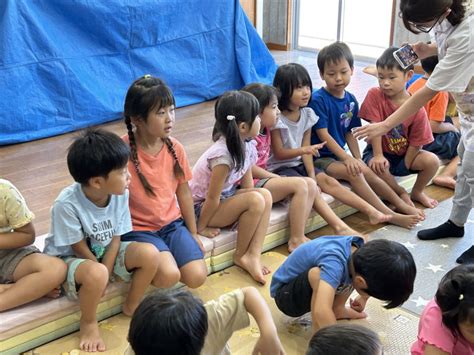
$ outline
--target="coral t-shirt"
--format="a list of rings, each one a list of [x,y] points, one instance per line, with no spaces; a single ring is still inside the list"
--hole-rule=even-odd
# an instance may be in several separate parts
[[[442,315],[441,310],[435,300],[431,300],[424,309],[419,322],[418,336],[416,342],[411,346],[411,355],[423,355],[425,347],[428,344],[436,347],[443,351],[453,355],[474,355],[474,344],[470,343],[462,337],[456,335],[442,323]]]
[[[440,122],[444,122],[448,105],[449,99],[449,93],[442,91],[436,94],[424,107],[428,116],[429,120]],[[418,90],[425,86],[427,79],[423,77],[418,79],[408,88],[408,92],[413,95]]]
[[[421,108],[416,114],[409,117],[401,124],[382,136],[382,151],[386,153],[400,156],[404,156],[409,146],[420,147],[430,143],[434,140],[428,118],[425,109]],[[383,121],[399,108],[384,94],[380,88],[376,87],[370,89],[363,103],[359,112],[359,116],[367,121],[376,123]]]
[[[137,146],[137,152],[140,163],[140,167],[141,171],[155,192],[155,196],[147,194],[139,178],[132,161],[129,161],[129,169],[131,176],[131,181],[129,187],[130,194],[129,203],[133,226],[133,230],[138,231],[155,231],[160,229],[182,216],[177,203],[176,192],[179,184],[184,183],[190,180],[192,175],[184,148],[176,139],[170,137],[180,165],[184,173],[184,177],[178,179],[174,175],[173,171],[175,160],[165,144],[157,155],[150,155],[143,151]],[[122,138],[125,142],[129,143],[128,136]]]

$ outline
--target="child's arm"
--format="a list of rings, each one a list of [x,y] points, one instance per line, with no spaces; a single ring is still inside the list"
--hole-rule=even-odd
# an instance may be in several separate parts
[[[296,157],[308,155],[311,157],[311,155],[318,156],[318,150],[321,149],[324,144],[323,143],[314,145],[309,144],[305,145],[303,143],[302,147],[293,149],[289,148],[285,148],[282,141],[279,128],[271,131],[271,144],[273,153],[277,160],[284,160],[291,159]]]
[[[279,175],[272,173],[256,165],[255,164],[252,168],[252,175],[254,178],[261,179],[276,177],[279,177]]]
[[[380,137],[376,137],[372,139],[373,158],[368,162],[368,166],[375,172],[378,174],[382,174],[389,168],[389,164],[388,160],[384,157],[382,147],[382,138]]]
[[[405,164],[408,169],[410,169],[414,160],[420,151],[422,147],[417,147],[409,145],[409,146],[406,152],[404,160],[405,160]]]
[[[345,305],[351,293],[351,289],[349,288],[343,293],[335,296],[334,300],[333,309],[336,319],[358,319],[367,317],[366,313],[362,312],[365,307],[365,304],[368,298],[360,299],[361,295],[354,301],[351,300],[351,304],[350,307],[346,307]],[[351,305],[354,304],[354,306]]]
[[[197,227],[191,190],[189,186],[188,182],[183,182],[178,185],[176,192],[178,202],[182,216],[187,228],[191,234],[198,244],[202,252],[205,253],[204,247],[199,237],[198,236]]]
[[[197,225],[198,234],[207,228],[210,221],[216,212],[219,206],[220,202],[220,197],[225,180],[229,174],[230,168],[226,164],[216,165],[213,169],[212,167],[211,179],[210,177],[209,187],[206,198],[202,206],[200,216]]]
[[[318,278],[313,280],[310,275],[310,282],[313,292],[311,303],[311,311],[313,326],[313,330],[316,331],[321,328],[327,326],[332,325],[336,323],[336,316],[333,310],[333,306],[335,298],[335,290],[330,284],[325,281]]]
[[[75,256],[79,258],[92,260],[97,262],[97,258],[95,256],[89,248],[84,238],[78,242],[74,244],[71,245],[71,247],[74,252]]]
[[[254,287],[246,287],[241,289],[244,295],[244,301],[245,307],[250,314],[252,315],[256,322],[260,331],[260,337],[255,346],[253,354],[266,354],[270,355],[277,354],[285,354],[284,350],[279,339],[276,327],[269,308],[265,300]]]
[[[432,131],[432,133],[437,134],[445,133],[451,131],[455,132],[459,132],[459,130],[452,124],[448,122],[442,122],[431,120],[430,119],[430,124]]]
[[[14,249],[26,246],[33,244],[35,237],[35,230],[32,222],[31,222],[23,226],[15,229],[12,232],[0,233],[0,250],[5,249]]]
[[[252,169],[248,169],[247,171],[242,178],[240,182],[240,187],[245,189],[246,188],[254,188],[253,181]]]
[[[304,146],[301,148],[305,148],[314,147],[315,150],[313,154],[306,154],[302,155],[302,160],[308,175],[308,177],[315,179],[315,173],[314,168],[313,155],[315,156],[319,156],[319,154],[318,150],[322,148],[326,143],[327,142],[325,142],[311,146],[310,147],[311,137],[311,128],[304,132],[302,144]]]
[[[113,236],[112,240],[107,247],[107,249],[102,259],[101,263],[106,266],[110,277],[113,273],[114,265],[115,265],[115,261],[119,251],[120,247],[120,243],[121,241],[120,236]]]

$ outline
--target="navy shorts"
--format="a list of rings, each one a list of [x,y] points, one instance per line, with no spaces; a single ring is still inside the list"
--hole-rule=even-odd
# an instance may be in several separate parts
[[[157,231],[132,231],[121,236],[121,241],[130,241],[152,243],[160,252],[167,251],[173,255],[179,269],[191,261],[203,259],[203,254],[197,242],[193,237],[185,225],[183,219],[179,219],[174,221]]]
[[[275,298],[275,302],[280,311],[289,316],[294,317],[299,317],[311,311],[311,301],[313,290],[309,281],[309,269],[307,271],[299,275],[288,283],[283,285],[276,291]]]
[[[308,177],[308,175],[305,167],[303,163],[299,165],[294,167],[282,167],[275,170],[272,172],[274,173],[281,176],[292,177]],[[314,170],[316,175],[324,171],[317,168],[314,168]]]
[[[419,171],[408,169],[405,164],[405,155],[401,156],[385,153],[384,152],[384,156],[388,161],[390,165],[389,171],[392,175],[397,176],[405,176],[419,173]],[[372,146],[368,145],[364,150],[362,160],[368,165],[373,156]]]
[[[434,138],[433,142],[427,145],[423,146],[424,150],[431,152],[437,155],[441,159],[446,159],[451,160],[457,156],[457,146],[459,145],[460,137],[460,133],[451,131],[439,134],[433,134]]]

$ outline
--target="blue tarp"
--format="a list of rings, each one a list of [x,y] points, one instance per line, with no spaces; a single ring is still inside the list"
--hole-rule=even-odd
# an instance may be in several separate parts
[[[228,89],[237,89],[248,83],[256,81],[270,83],[276,70],[276,63],[242,10],[237,0],[0,0],[0,145],[27,141],[59,134],[120,118],[126,91],[133,80],[145,74],[152,74],[165,80],[173,90],[179,107],[215,98]]]

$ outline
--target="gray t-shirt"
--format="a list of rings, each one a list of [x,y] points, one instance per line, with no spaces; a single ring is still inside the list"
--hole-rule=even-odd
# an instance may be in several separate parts
[[[275,126],[270,129],[273,130],[279,129],[283,145],[283,147],[289,149],[296,149],[302,147],[303,137],[305,132],[311,129],[313,125],[317,122],[319,118],[311,108],[305,107],[300,110],[300,117],[298,121],[294,122],[282,115],[281,114]],[[279,160],[275,158],[273,152],[271,152],[267,165],[269,171],[274,171],[282,167],[294,167],[299,165],[302,163],[301,156],[284,160]]]
[[[74,256],[74,252],[70,246],[84,239],[85,239],[90,249],[98,259],[102,258],[108,245],[114,236],[119,236],[132,230],[131,218],[128,203],[128,190],[122,195],[111,195],[107,206],[103,207],[98,207],[85,196],[80,184],[75,183],[62,190],[52,206],[51,230],[45,241],[44,253],[55,256]]]

